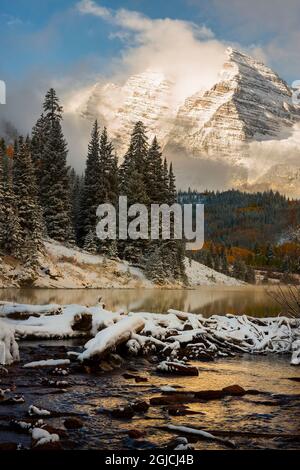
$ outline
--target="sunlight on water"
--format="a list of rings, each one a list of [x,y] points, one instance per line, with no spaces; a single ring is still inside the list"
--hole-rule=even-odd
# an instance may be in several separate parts
[[[6,289],[0,290],[0,300],[7,301],[14,301],[20,303],[46,304],[51,303],[93,305],[101,298],[107,309],[114,310],[124,309],[126,311],[144,311],[166,313],[170,308],[195,313],[201,313],[205,316],[228,313],[237,314],[245,314],[255,316],[272,316],[280,314],[280,308],[270,296],[264,286],[228,287],[202,287],[193,290],[185,289],[181,290],[153,289]]]

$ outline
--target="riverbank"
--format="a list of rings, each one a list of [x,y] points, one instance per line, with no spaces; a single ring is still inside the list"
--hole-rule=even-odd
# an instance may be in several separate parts
[[[142,268],[134,266],[123,260],[105,258],[102,256],[94,255],[74,247],[67,247],[52,240],[46,240],[44,244],[44,252],[39,255],[39,268],[34,271],[25,267],[12,257],[4,256],[0,259],[0,288],[9,288],[13,287],[22,288],[43,288],[60,289],[67,288],[71,289],[128,288],[175,288],[180,289],[186,287],[181,283],[166,280],[163,286],[155,284],[147,278]],[[192,287],[200,285],[206,286],[217,285],[234,286],[245,285],[241,282],[194,261],[190,261],[186,258],[185,262],[188,285]]]
[[[87,449],[128,449],[175,448],[182,445],[197,449],[248,448],[300,448],[300,437],[297,426],[300,372],[294,366],[299,364],[300,336],[300,320],[283,317],[259,318],[232,315],[204,317],[186,312],[172,310],[166,314],[113,312],[105,310],[101,304],[90,307],[78,305],[34,305],[2,303],[0,307],[0,361],[8,365],[0,367],[0,448]]]
[[[157,373],[157,365],[152,359],[143,357],[128,358],[110,370],[102,371],[80,367],[74,362],[68,365],[28,368],[22,367],[29,362],[51,357],[65,357],[69,350],[81,350],[84,339],[64,341],[24,341],[20,343],[20,362],[9,366],[6,374],[2,374],[0,388],[12,390],[4,395],[8,398],[18,397],[18,402],[10,401],[0,404],[0,449],[35,448],[37,442],[33,439],[32,430],[35,426],[59,437],[58,441],[45,443],[39,448],[58,449],[101,449],[105,450],[136,449],[173,449],[177,447],[176,437],[186,438],[190,446],[197,450],[223,450],[232,445],[237,449],[300,449],[299,420],[299,390],[300,370],[289,365],[289,358],[285,355],[254,356],[247,354],[231,358],[219,358],[213,362],[191,361],[191,365],[198,368],[199,376],[180,376]],[[212,393],[235,384],[245,390],[256,390],[257,394],[225,395]],[[176,432],[169,429],[169,426],[186,426],[209,433],[217,439],[189,435],[180,430]],[[212,394],[192,399],[190,391],[208,391]],[[49,411],[46,415],[33,414],[38,410]],[[129,405],[136,405],[130,415]],[[128,412],[122,417],[121,408]]]

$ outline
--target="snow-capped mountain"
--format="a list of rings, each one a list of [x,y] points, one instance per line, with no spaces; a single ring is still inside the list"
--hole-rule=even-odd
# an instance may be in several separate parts
[[[172,82],[166,79],[162,73],[147,70],[146,72],[132,76],[127,80],[123,86],[119,86],[111,83],[104,85],[95,86],[92,90],[88,100],[80,110],[83,117],[93,120],[97,117],[100,121],[108,127],[113,139],[116,148],[121,156],[126,152],[129,141],[130,134],[135,123],[140,120],[143,121],[148,131],[148,136],[150,140],[156,135],[161,142],[164,143],[171,129],[176,113],[176,109],[173,105],[172,86]]]
[[[231,168],[226,173],[232,173],[233,179],[226,183],[238,185],[247,183],[247,174],[251,172],[252,161],[249,157],[249,144],[273,140],[279,145],[292,133],[294,125],[300,122],[300,107],[292,104],[292,91],[284,81],[267,66],[242,52],[229,48],[217,81],[211,89],[194,94],[181,103],[176,98],[175,85],[163,73],[149,70],[129,78],[123,86],[110,83],[104,85],[100,84],[93,87],[87,99],[77,112],[89,120],[97,118],[107,126],[120,156],[124,154],[128,145],[131,130],[135,121],[142,120],[148,129],[148,135],[150,139],[156,135],[168,155],[177,161],[177,167],[181,169],[181,173],[188,172],[189,164],[192,159],[192,184],[197,184],[196,173],[201,171],[201,161],[221,162]],[[284,188],[291,189],[294,196],[294,179],[297,187],[299,169],[290,166],[288,170],[281,166],[284,162],[275,162],[270,160],[265,163],[268,170],[265,176],[267,186],[270,178],[274,180],[272,187],[284,183]],[[262,155],[257,157],[268,161],[269,157]],[[264,183],[260,176],[259,185]],[[199,164],[194,161],[199,160]]]
[[[240,163],[247,154],[247,147],[243,145],[253,140],[264,140],[268,138],[278,138],[289,129],[300,119],[300,110],[292,104],[291,91],[285,82],[278,77],[270,68],[250,57],[238,51],[228,48],[227,53],[227,59],[220,74],[218,83],[203,94],[197,94],[187,99],[178,112],[173,129],[170,136],[169,143],[190,151],[196,156],[205,153],[213,158],[225,156]]]

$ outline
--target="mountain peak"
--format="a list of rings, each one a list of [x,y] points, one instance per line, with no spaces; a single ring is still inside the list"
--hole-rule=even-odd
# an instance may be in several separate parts
[[[91,119],[97,117],[108,127],[118,153],[123,156],[127,148],[132,128],[136,121],[143,121],[148,130],[148,136],[151,141],[155,134],[168,153],[171,149],[174,155],[180,155],[185,167],[184,159],[189,157],[216,162],[221,160],[233,168],[238,168],[238,176],[242,168],[243,178],[247,177],[249,144],[267,140],[280,142],[292,132],[294,124],[300,122],[300,108],[292,103],[292,92],[286,83],[269,67],[247,54],[231,47],[227,49],[223,66],[216,83],[206,91],[201,90],[186,99],[184,103],[179,103],[174,94],[177,84],[172,83],[161,70],[149,69],[129,77],[123,86],[110,84],[96,86],[81,112],[84,117]]]

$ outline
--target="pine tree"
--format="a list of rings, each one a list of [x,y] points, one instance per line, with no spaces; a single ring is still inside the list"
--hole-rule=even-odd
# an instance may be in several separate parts
[[[142,122],[137,122],[134,127],[131,137],[130,145],[120,169],[121,183],[121,193],[127,196],[129,205],[137,203],[146,204],[148,203],[148,199],[145,184],[145,180],[146,162],[148,150],[148,145],[145,127]]]
[[[47,136],[47,125],[46,127],[47,122],[43,114],[42,114],[38,120],[33,128],[32,132],[31,143],[31,157],[34,168],[37,183],[38,187],[38,193],[39,197],[42,190],[39,184],[41,180],[42,172],[42,164],[44,152]]]
[[[0,149],[0,250],[3,248],[4,240],[3,241],[5,226],[5,202],[4,198],[5,196],[6,186],[4,178],[4,163],[5,147],[1,142]]]
[[[172,204],[176,202],[177,198],[177,193],[176,188],[175,177],[173,171],[173,166],[171,162],[169,169],[169,203]]]
[[[163,176],[162,174],[163,182],[163,187],[165,188],[162,196],[163,202],[168,204],[170,203],[169,184],[170,184],[169,175],[168,164],[166,159],[165,157],[163,164]]]
[[[97,253],[98,249],[99,240],[97,238],[95,229],[91,229],[87,235],[86,235],[83,248],[87,251],[94,254]]]
[[[148,150],[148,146],[145,128],[142,122],[137,122],[133,130],[131,137],[130,145],[120,169],[120,177],[121,181],[120,193],[127,196],[129,206],[138,203],[148,205],[149,201],[146,188],[145,181],[146,162]],[[145,252],[148,245],[148,240],[127,240],[126,242],[122,241],[119,242],[119,253],[130,261],[137,262],[141,261],[144,252]]]
[[[108,200],[115,206],[117,205],[119,196],[120,188],[119,172],[117,155],[114,155],[111,161],[111,162],[108,173],[109,189]]]
[[[229,268],[226,253],[225,255],[225,251],[221,256],[221,272],[226,275],[229,275]]]
[[[110,175],[114,162],[113,147],[111,143],[108,138],[107,129],[104,127],[103,131],[100,138],[99,159],[99,203],[111,203],[114,198],[112,194],[113,189],[111,186]]]
[[[28,138],[25,143],[20,137],[18,148],[18,152],[14,155],[13,168],[13,189],[15,197],[20,228],[22,235],[22,255],[24,260],[35,263],[37,254],[42,246],[41,235],[42,237],[42,223],[41,214],[37,199],[37,191],[33,166],[31,161],[30,150],[30,143]]]
[[[166,279],[166,269],[164,265],[163,259],[163,255],[161,246],[155,248],[147,258],[145,267],[145,271],[148,279],[158,284],[163,284]]]
[[[248,266],[246,270],[245,280],[247,283],[254,284],[256,283],[256,278],[254,269],[250,266]]]
[[[12,174],[11,169],[9,169],[7,177],[8,179],[5,187],[4,202],[4,211],[5,223],[4,228],[2,234],[2,248],[4,252],[14,257],[21,259],[23,252],[23,239],[19,222],[17,207],[16,198],[13,191]]]
[[[155,136],[147,154],[145,162],[145,179],[146,189],[148,197],[150,203],[161,203],[167,200],[167,195],[168,189],[165,183],[163,176],[163,165],[161,149]]]
[[[62,108],[54,90],[50,89],[46,96],[44,104],[46,139],[42,154],[41,163],[41,175],[40,182],[41,188],[40,199],[48,235],[55,240],[63,242],[74,242],[74,233],[72,224],[70,192],[68,177],[67,156],[67,145],[61,128]]]
[[[245,281],[247,268],[246,267],[245,262],[240,259],[236,259],[233,265],[233,271],[232,273],[234,278],[244,281]]]
[[[69,182],[72,206],[71,210],[72,214],[72,220],[75,233],[75,238],[78,245],[79,243],[79,231],[80,213],[82,197],[83,182],[83,178],[76,174],[75,170],[73,168],[69,174]]]
[[[80,214],[80,232],[79,239],[83,242],[88,234],[93,230],[95,232],[97,219],[96,214],[97,208],[100,203],[100,191],[103,189],[101,185],[100,166],[100,145],[99,141],[100,137],[98,122],[95,121],[92,131],[89,145],[84,178],[84,183],[82,192]]]

